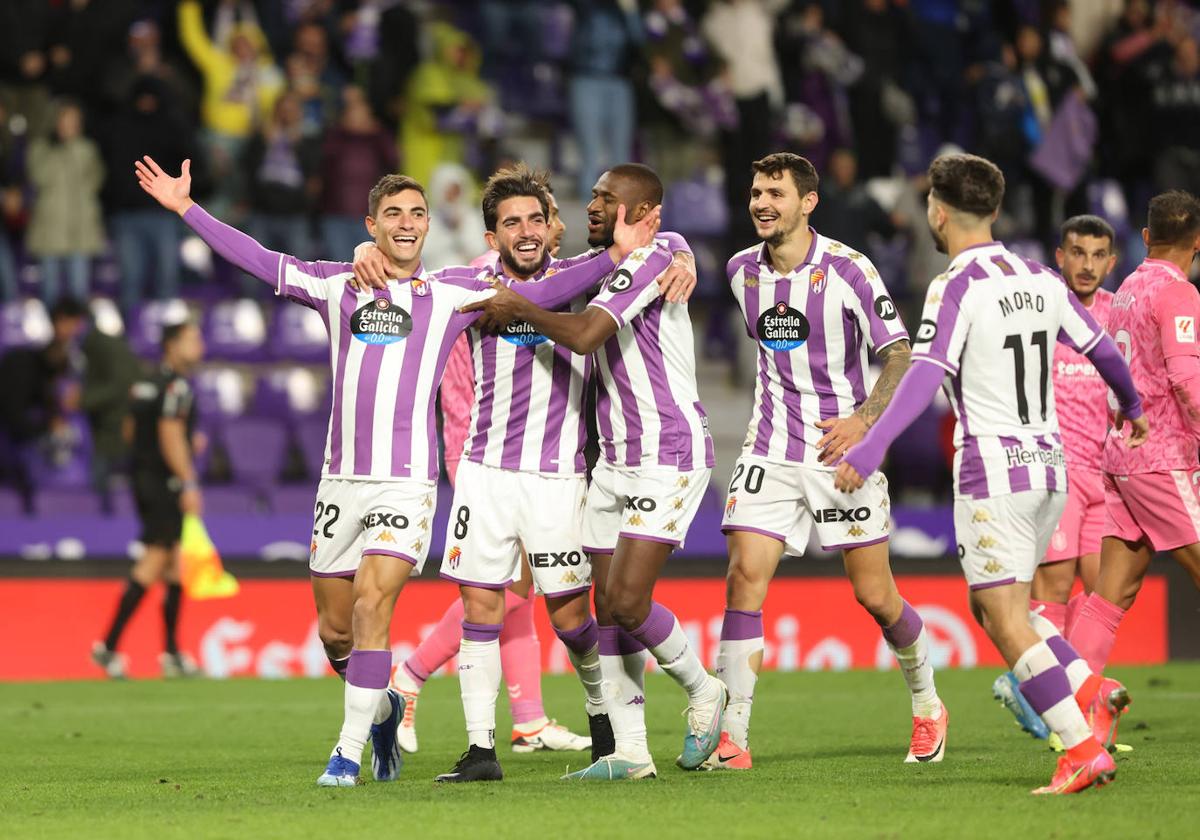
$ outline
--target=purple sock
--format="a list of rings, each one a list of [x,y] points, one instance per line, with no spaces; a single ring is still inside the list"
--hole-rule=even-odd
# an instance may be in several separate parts
[[[463,639],[475,642],[483,642],[498,641],[503,624],[477,624],[464,619],[462,623],[463,631]]]
[[[355,650],[350,655],[346,671],[346,682],[353,686],[374,689],[387,689],[391,674],[392,654],[390,650]]]
[[[555,633],[570,650],[578,655],[582,655],[598,644],[600,637],[600,629],[593,616],[589,616],[585,623],[572,630],[560,630],[555,627]]]
[[[649,649],[656,647],[664,642],[670,635],[676,623],[675,617],[671,611],[657,602],[652,602],[649,614],[644,622],[636,629],[632,631],[632,635]]]
[[[1019,689],[1034,710],[1041,715],[1064,699],[1072,697],[1069,680],[1063,668],[1059,666],[1042,672],[1019,684]]]
[[[883,636],[893,648],[899,649],[906,648],[915,643],[923,627],[923,623],[919,613],[905,600],[901,614],[895,623],[883,628]]]
[[[341,679],[346,680],[346,674],[349,663],[349,657],[337,659],[327,655],[328,660],[332,668]]]
[[[600,625],[599,633],[600,654],[606,656],[620,656],[638,653],[645,650],[645,646],[625,630],[615,625]]]
[[[764,634],[763,630],[762,611],[750,611],[725,609],[720,640],[742,640],[762,638]]]
[[[1073,662],[1081,658],[1079,655],[1066,639],[1057,635],[1045,640],[1047,645],[1054,654],[1060,664],[1065,668]]]

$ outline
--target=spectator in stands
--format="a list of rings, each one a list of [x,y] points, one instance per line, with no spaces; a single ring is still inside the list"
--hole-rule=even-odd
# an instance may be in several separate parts
[[[362,199],[384,173],[397,171],[397,158],[394,140],[377,121],[361,88],[349,85],[342,92],[342,112],[339,122],[329,130],[324,140],[320,174],[322,191],[321,208],[321,230],[326,253],[330,259],[349,259],[355,246],[364,240],[366,207]]]
[[[52,340],[44,347],[23,347],[10,350],[0,361],[0,377],[4,390],[4,399],[0,400],[0,427],[16,451],[17,489],[22,495],[27,509],[31,509],[34,486],[31,469],[39,447],[55,426],[62,426],[58,399],[60,388],[65,381],[82,370],[83,363],[78,342],[87,325],[87,310],[81,301],[64,297],[51,309]]]
[[[128,452],[128,444],[124,436],[124,422],[128,413],[130,388],[142,372],[142,366],[123,335],[110,335],[93,326],[84,336],[81,343],[83,366],[79,406],[87,421],[92,441],[91,479],[106,513],[112,513],[112,486],[114,477],[123,470]]]
[[[1173,55],[1153,66],[1150,78],[1153,120],[1149,136],[1158,140],[1158,148],[1154,170],[1155,185],[1158,190],[1181,189],[1200,195],[1200,52],[1196,39],[1189,34],[1180,33],[1175,41]]]
[[[52,9],[44,0],[6,0],[0,3],[0,100],[5,103],[10,113],[23,116],[28,121],[28,127],[34,134],[41,134],[51,129],[52,111],[48,88],[45,81],[49,65],[47,50]]]
[[[428,188],[430,223],[422,254],[422,262],[425,270],[436,270],[453,265],[466,265],[487,250],[475,186],[471,175],[462,165],[444,162],[434,169]]]
[[[133,100],[132,91],[136,83],[146,77],[158,79],[162,83],[166,98],[171,107],[190,121],[198,110],[198,93],[183,65],[173,57],[164,54],[161,45],[161,33],[157,23],[149,19],[139,19],[129,27],[125,51],[111,59],[104,76],[104,93],[111,106],[118,107]],[[189,133],[195,129],[189,125],[187,129]]]
[[[577,178],[578,196],[586,201],[598,176],[607,167],[631,159],[635,120],[634,90],[631,78],[644,36],[636,0],[571,0],[576,15],[570,54],[572,74],[569,85],[569,102],[572,126],[580,152],[580,167]]]
[[[147,196],[132,178],[112,177],[107,180],[103,196],[120,272],[119,283],[119,302],[125,317],[129,318],[147,290],[158,300],[171,299],[179,295],[180,258],[179,253],[181,234],[178,219]],[[158,75],[146,74],[134,78],[118,111],[104,126],[102,144],[107,171],[117,173],[126,172],[135,160],[147,155],[177,169],[183,160],[194,156],[192,130],[183,116],[172,104],[171,89]]]
[[[869,234],[887,238],[896,233],[896,223],[871,195],[866,186],[858,181],[856,156],[849,148],[838,148],[831,154],[828,170],[829,178],[822,179],[820,201],[813,215],[813,224],[822,234],[840,242],[849,243],[871,255],[868,248]]]
[[[48,82],[57,95],[70,97],[84,103],[88,116],[93,117],[102,103],[103,87],[99,83],[112,54],[118,51],[140,4],[137,0],[72,0],[61,3],[47,3],[52,9],[47,55],[49,67]]]
[[[402,170],[420,183],[427,183],[436,165],[441,162],[463,163],[466,159],[468,142],[480,133],[489,134],[496,131],[492,89],[479,75],[481,59],[478,47],[466,33],[446,23],[436,22],[429,27],[433,48],[432,56],[417,66],[407,85],[407,104],[401,124]]]
[[[251,139],[245,154],[246,181],[250,185],[251,231],[253,237],[267,247],[305,258],[312,251],[309,233],[310,213],[319,189],[320,144],[316,138],[304,136],[303,116],[299,98],[289,91],[276,101],[272,116],[262,130]],[[257,295],[265,287],[256,280],[245,285],[248,294]]]
[[[69,295],[83,300],[88,296],[91,258],[105,249],[105,238],[99,195],[105,176],[102,160],[97,145],[83,134],[83,114],[78,104],[64,100],[58,106],[53,134],[48,138],[37,138],[30,144],[27,165],[28,179],[34,191],[31,219],[26,234],[26,249],[41,262],[41,299],[48,305],[57,300],[64,278]]]
[[[233,27],[228,48],[213,40],[206,31],[199,0],[183,0],[178,7],[179,39],[203,77],[202,120],[204,127],[204,143],[216,195],[208,205],[211,211],[219,215],[230,211],[232,203],[240,197],[239,161],[246,145],[257,127],[265,122],[283,88],[283,77],[273,61],[262,32],[255,23],[242,22]]]
[[[369,76],[370,82],[368,92],[373,111],[390,127],[394,128],[399,121],[410,75],[418,64],[420,28],[418,18],[414,10],[406,4],[395,4],[383,11],[379,21],[379,34],[380,42],[387,45],[370,67]]]

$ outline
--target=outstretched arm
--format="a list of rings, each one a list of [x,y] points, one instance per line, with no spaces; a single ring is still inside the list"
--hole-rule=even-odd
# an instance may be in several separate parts
[[[875,424],[858,445],[853,446],[843,457],[836,471],[835,485],[839,490],[850,492],[861,487],[866,477],[878,469],[889,446],[929,405],[946,375],[946,371],[935,363],[917,360],[909,368],[896,390],[895,395]]]
[[[596,307],[589,307],[579,313],[566,313],[552,312],[542,308],[524,296],[525,288],[521,288],[519,293],[511,289],[501,287],[494,298],[488,301],[488,315],[481,326],[485,328],[502,326],[514,320],[525,321],[550,340],[579,354],[586,355],[593,352],[618,329],[618,325],[608,313]]]

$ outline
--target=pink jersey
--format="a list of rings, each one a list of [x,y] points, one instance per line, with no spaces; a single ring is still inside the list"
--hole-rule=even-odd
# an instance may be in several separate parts
[[[1127,360],[1150,427],[1150,437],[1142,447],[1129,450],[1114,429],[1104,443],[1102,465],[1103,471],[1116,476],[1194,468],[1198,465],[1197,442],[1176,400],[1167,376],[1166,360],[1169,356],[1200,355],[1196,324],[1200,314],[1200,295],[1176,265],[1162,260],[1147,259],[1123,282],[1112,302],[1107,328]]]
[[[1101,472],[1101,454],[1108,424],[1107,385],[1089,359],[1062,343],[1055,345],[1053,376],[1054,399],[1068,467],[1072,470],[1079,469],[1097,473]],[[1102,289],[1096,292],[1088,312],[1098,324],[1105,325],[1108,320],[1113,294]]]

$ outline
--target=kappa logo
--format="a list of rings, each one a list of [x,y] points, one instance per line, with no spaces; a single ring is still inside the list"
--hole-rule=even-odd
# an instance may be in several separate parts
[[[627,524],[631,526],[637,526],[639,527],[644,525],[644,521],[639,514],[634,514],[627,520]]]
[[[757,288],[759,285],[759,278],[755,275],[750,275],[745,277],[744,282],[744,286],[747,288]]]
[[[680,498],[675,498],[673,501],[673,510],[682,510],[684,507],[684,501]]]
[[[407,517],[397,513],[384,513],[380,512],[369,514],[363,518],[363,527],[368,529],[379,526],[403,530],[409,526],[409,521]]]
[[[998,574],[1004,571],[1004,567],[998,561],[993,558],[988,560],[988,561],[983,568],[984,572],[990,575]]]
[[[580,585],[585,582],[572,571],[569,571],[564,573],[560,579],[560,584],[565,585]]]
[[[1176,341],[1180,343],[1195,343],[1196,339],[1195,326],[1195,318],[1186,316],[1175,316]]]
[[[385,530],[378,536],[377,541],[382,542],[394,543],[396,542],[395,538],[389,530]]]
[[[664,530],[669,533],[673,533],[677,532],[677,526],[675,520],[671,520],[664,526]]]
[[[977,509],[974,513],[971,521],[974,523],[982,523],[991,521],[990,513],[983,509]]]
[[[456,545],[451,548],[447,555],[447,563],[451,569],[457,569],[460,563],[462,552],[460,547]]]
[[[529,555],[530,566],[537,568],[546,568],[564,566],[578,566],[583,562],[583,555],[578,551],[570,551],[566,552],[550,552],[534,553]]]
[[[860,537],[865,536],[867,532],[856,524],[849,528],[847,534],[851,537]]]
[[[644,695],[637,695],[630,700],[624,705],[645,705]]]
[[[998,541],[994,538],[988,535],[982,535],[977,543],[977,548],[982,550],[994,548],[998,546]]]
[[[655,500],[647,497],[626,496],[625,510],[638,510],[649,513],[656,510],[657,504]]]
[[[422,530],[428,529],[429,523],[428,519],[423,517],[419,522],[417,527]]]
[[[415,539],[411,545],[412,549],[415,551],[421,551],[423,546],[423,541],[420,539]]]
[[[434,508],[434,502],[432,496],[427,495],[424,499],[422,503],[424,507],[429,508]]]
[[[730,496],[725,507],[725,517],[728,518],[733,516],[736,510],[737,502],[736,496]]]

